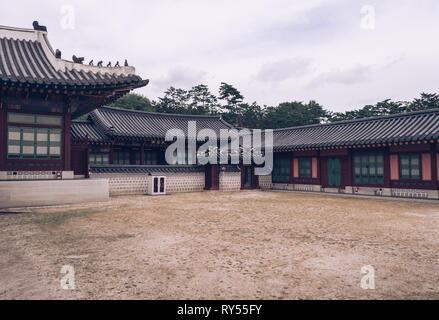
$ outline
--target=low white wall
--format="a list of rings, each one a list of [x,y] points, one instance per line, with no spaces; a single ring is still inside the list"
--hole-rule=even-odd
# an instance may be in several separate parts
[[[219,190],[222,191],[240,191],[241,189],[241,172],[220,172],[219,177]]]
[[[74,172],[72,171],[0,171],[0,181],[14,181],[33,180],[70,180],[74,179]],[[60,179],[57,176],[58,172],[60,173]]]
[[[198,172],[196,173],[175,173],[166,175],[167,179],[167,192],[170,193],[195,192],[200,192],[204,190],[205,186],[205,172]]]
[[[140,174],[138,173],[95,173],[91,174],[91,179],[103,178],[108,179],[110,196],[133,195],[140,195],[148,193],[148,186],[150,182],[150,176],[145,173]],[[167,179],[167,193],[200,192],[204,190],[205,186],[205,174],[202,172],[193,172],[189,173],[168,173],[165,175]]]
[[[259,181],[259,185],[262,190],[267,189],[272,189],[273,187],[272,179],[272,175],[267,175],[265,176],[260,176],[258,177]]]
[[[57,205],[101,201],[105,201],[109,199],[109,187],[108,180],[104,179],[96,180],[68,180],[50,181],[0,181],[0,208],[24,207],[35,206]]]
[[[372,195],[392,197],[402,198],[425,199],[439,199],[439,191],[437,190],[406,189],[390,188],[386,188],[356,187],[346,187],[346,193],[349,193],[361,195]]]
[[[259,176],[259,184],[262,190],[271,190],[294,191],[308,191],[312,192],[335,193],[359,195],[375,196],[420,199],[439,199],[439,191],[437,190],[404,189],[369,187],[353,187],[349,186],[343,189],[333,188],[325,188],[318,185],[307,185],[283,183],[272,183],[272,176]]]

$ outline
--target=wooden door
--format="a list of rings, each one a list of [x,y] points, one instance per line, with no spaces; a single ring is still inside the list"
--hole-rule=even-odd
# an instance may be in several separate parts
[[[328,185],[331,187],[340,187],[341,185],[341,163],[340,158],[328,158],[327,162],[328,180]]]
[[[206,166],[205,177],[205,190],[219,190],[219,172],[218,165],[208,165]]]
[[[88,177],[88,150],[84,148],[85,149],[72,149],[71,160],[71,165],[73,172],[74,170],[74,175],[76,175]]]

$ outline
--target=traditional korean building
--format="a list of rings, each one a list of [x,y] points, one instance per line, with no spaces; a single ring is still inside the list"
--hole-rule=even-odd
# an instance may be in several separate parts
[[[168,190],[174,192],[212,190],[240,190],[241,186],[239,167],[230,165],[223,166],[215,165],[200,166],[188,164],[190,155],[186,152],[185,158],[179,158],[176,154],[171,163],[167,163],[165,159],[165,152],[170,143],[165,141],[166,133],[172,129],[180,130],[187,138],[189,122],[196,123],[196,134],[205,129],[211,129],[219,138],[221,129],[232,129],[231,125],[227,123],[219,116],[209,116],[156,113],[122,109],[109,107],[102,107],[92,111],[86,121],[73,121],[71,130],[72,142],[72,167],[77,178],[89,177],[94,178],[101,177],[110,178],[110,186],[112,195],[145,193],[148,186],[148,176],[152,174],[168,175]]]
[[[47,28],[34,22],[33,29],[24,29],[0,26],[0,180],[28,180],[73,179],[71,151],[71,120],[91,111],[100,106],[113,101],[134,89],[147,85],[148,81],[135,74],[135,67],[117,64],[113,67],[103,67],[101,62],[96,66],[83,64],[83,59],[74,57],[72,62],[62,58],[62,53],[58,50],[54,50],[48,40]]]
[[[170,143],[164,140],[169,129],[178,129],[187,136],[189,123],[196,122],[197,131],[210,128],[219,138],[221,129],[233,129],[218,116],[204,116],[164,114],[114,108],[105,106],[133,89],[145,86],[149,82],[136,75],[134,68],[126,64],[104,67],[102,63],[85,65],[82,58],[73,57],[71,61],[63,59],[60,51],[52,48],[47,37],[47,29],[35,22],[33,29],[0,27],[0,207],[52,204],[104,200],[110,195],[145,194],[150,192],[154,177],[162,176],[161,184],[166,180],[166,190],[171,193],[209,190],[238,191],[242,189],[286,190],[413,198],[439,199],[439,109],[434,110],[327,124],[288,128],[274,131],[274,161],[271,176],[255,176],[255,165],[189,165],[190,153],[180,159],[176,154],[170,164],[165,161],[165,152]],[[87,120],[76,120],[80,115],[88,114]]]
[[[274,131],[274,169],[271,177],[262,177],[261,185],[269,188],[305,191],[317,191],[354,194],[438,199],[439,155],[439,109],[433,110],[326,124],[283,129]]]

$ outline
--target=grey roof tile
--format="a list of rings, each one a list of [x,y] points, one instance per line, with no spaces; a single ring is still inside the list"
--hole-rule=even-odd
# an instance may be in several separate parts
[[[233,127],[222,120],[220,116],[202,116],[145,112],[141,111],[130,110],[108,107],[102,107],[93,111],[90,115],[90,120],[102,129],[100,130],[112,137],[130,138],[139,139],[164,139],[168,130],[173,129],[180,129],[187,135],[189,121],[196,121],[197,131],[204,129],[213,129],[219,138],[220,129],[229,129]]]
[[[75,120],[71,122],[71,139],[76,142],[87,142],[102,143],[106,143],[111,141],[105,134],[101,133],[95,125],[90,121],[85,121]]]
[[[97,67],[80,64],[56,58],[51,46],[48,42],[47,37],[47,32],[39,30],[22,29],[0,26],[0,81],[24,85],[35,84],[60,87],[64,88],[77,87],[84,89],[117,88],[121,87],[133,89],[147,85],[149,81],[143,79],[134,73],[135,69],[131,67]]]
[[[439,139],[439,109],[431,110],[379,117],[317,125],[279,129],[274,131],[274,150],[276,151],[344,146],[365,145],[389,143],[430,141]]]

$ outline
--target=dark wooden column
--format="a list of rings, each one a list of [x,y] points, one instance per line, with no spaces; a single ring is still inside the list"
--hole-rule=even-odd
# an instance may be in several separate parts
[[[0,102],[0,171],[4,171],[6,166],[7,154],[7,126],[5,106],[4,104]]]
[[[109,164],[114,164],[114,144],[110,144],[109,149],[110,147],[109,158]]]
[[[86,164],[86,171],[85,176],[87,179],[90,178],[90,148],[91,148],[90,144],[87,144],[87,146],[85,154],[86,159],[84,159],[84,160]]]
[[[143,165],[145,164],[145,157],[144,150],[145,144],[144,141],[141,145],[140,151],[141,153],[141,160],[140,164]]]
[[[71,137],[70,132],[71,122],[71,118],[70,109],[69,109],[64,116],[64,124],[63,128],[64,134],[64,144],[63,142],[64,148],[64,163],[63,170],[66,171],[70,171],[71,169]]]
[[[386,148],[384,151],[384,184],[385,188],[391,188],[391,172],[390,153],[390,149]]]
[[[438,190],[438,174],[437,169],[439,164],[437,162],[437,155],[438,149],[437,144],[433,144],[435,145],[432,145],[431,158],[432,182],[432,187],[433,189]]]
[[[290,157],[290,180],[289,184],[294,184],[294,179],[295,181],[294,174],[294,153],[290,152],[292,153],[289,153]]]
[[[354,154],[352,149],[348,149],[348,160],[350,176],[349,179],[351,188],[352,187],[354,186],[354,179],[355,175],[354,168]]]

